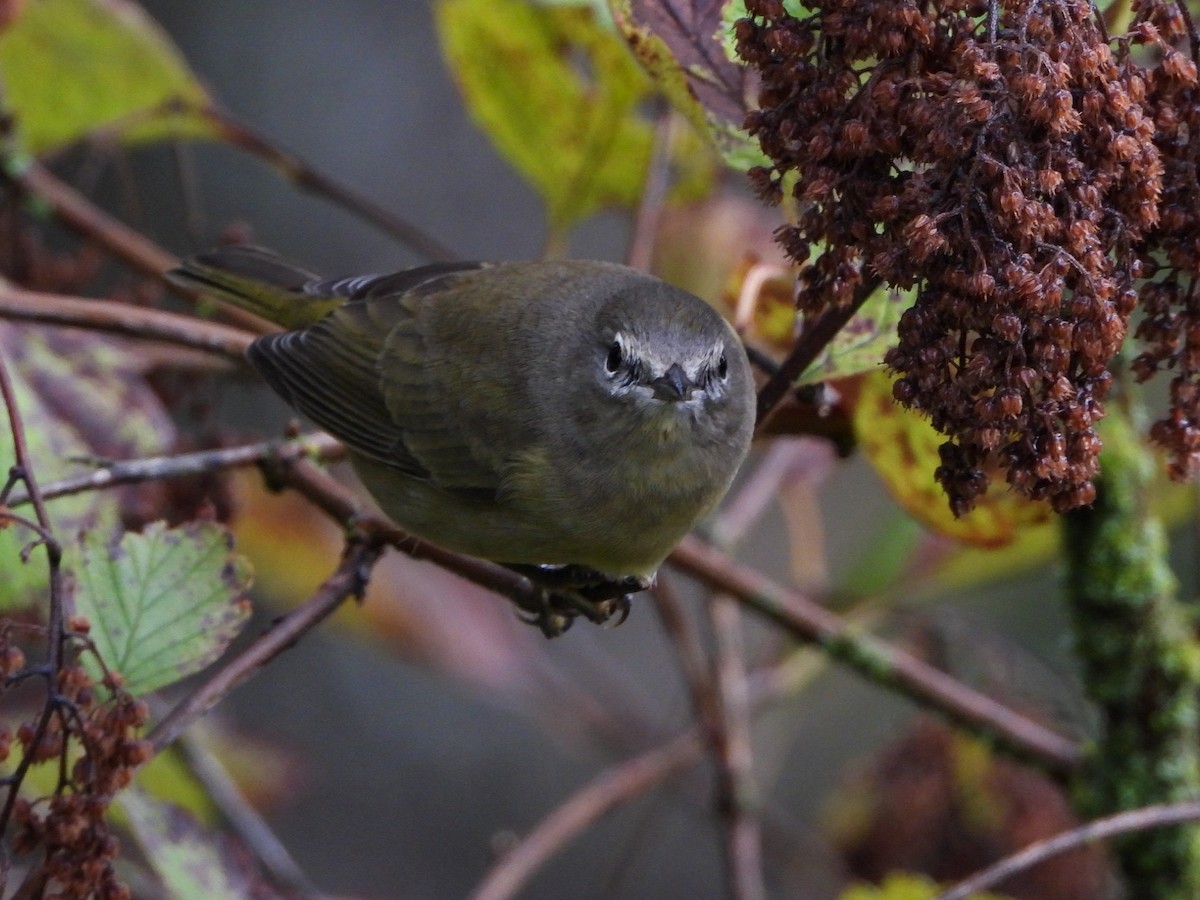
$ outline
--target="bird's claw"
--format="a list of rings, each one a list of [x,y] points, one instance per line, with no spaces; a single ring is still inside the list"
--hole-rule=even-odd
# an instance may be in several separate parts
[[[632,593],[648,588],[653,582],[652,578],[631,576],[615,579],[579,566],[545,567],[519,566],[514,568],[531,579],[537,589],[536,608],[525,608],[519,614],[523,621],[536,626],[548,637],[555,637],[566,631],[577,617],[583,616],[593,623],[615,627],[627,620],[632,604]]]

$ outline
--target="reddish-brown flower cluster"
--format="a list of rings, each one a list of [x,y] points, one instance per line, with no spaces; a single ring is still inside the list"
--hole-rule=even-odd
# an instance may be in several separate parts
[[[762,74],[761,107],[746,123],[773,164],[750,173],[763,196],[778,200],[786,184],[799,203],[798,220],[779,234],[783,245],[796,260],[807,260],[799,294],[800,309],[810,313],[848,302],[869,272],[895,287],[915,289],[915,303],[900,320],[899,342],[885,360],[897,374],[896,399],[929,415],[946,438],[937,474],[957,514],[967,511],[988,486],[987,468],[998,463],[1015,489],[1063,510],[1092,502],[1100,443],[1094,430],[1110,380],[1109,361],[1121,345],[1136,298],[1140,242],[1157,223],[1163,169],[1154,139],[1154,123],[1143,113],[1146,85],[1135,69],[1114,57],[1087,0],[1021,0],[994,4],[973,0],[918,4],[904,0],[813,0],[792,16],[780,0],[747,0],[748,17],[736,26],[740,54]]]
[[[1134,371],[1143,381],[1162,368],[1175,370],[1170,386],[1171,411],[1153,426],[1152,436],[1172,453],[1172,474],[1180,479],[1200,472],[1200,303],[1195,279],[1200,271],[1200,147],[1200,97],[1191,24],[1185,16],[1186,7],[1154,0],[1135,4],[1137,17],[1127,42],[1154,52],[1157,64],[1146,69],[1147,95],[1145,106],[1156,127],[1156,142],[1162,157],[1164,170],[1161,223],[1142,253],[1148,280],[1141,290],[1140,304],[1143,315],[1135,335],[1147,345],[1134,364]]]
[[[115,678],[105,679],[106,698],[102,700],[86,671],[78,664],[67,665],[59,673],[56,695],[50,701],[44,731],[38,718],[18,726],[15,743],[34,763],[64,759],[65,778],[52,795],[32,800],[22,797],[11,808],[15,829],[11,847],[16,854],[28,854],[39,848],[43,854],[42,875],[47,894],[65,898],[93,898],[117,900],[131,896],[113,869],[119,846],[109,829],[106,814],[113,795],[128,785],[136,769],[150,758],[149,745],[135,737],[149,716],[146,705],[123,692]],[[6,668],[5,675],[16,674]]]

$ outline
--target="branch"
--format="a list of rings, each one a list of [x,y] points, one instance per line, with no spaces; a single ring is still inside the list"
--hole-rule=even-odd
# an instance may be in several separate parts
[[[156,309],[108,300],[102,301],[62,295],[34,292],[6,284],[0,286],[0,319],[89,329],[141,339],[152,340],[209,352],[240,362],[244,361],[244,351],[256,335],[242,329]]]
[[[945,716],[949,720],[991,740],[1014,755],[1043,767],[1058,776],[1066,776],[1080,764],[1082,754],[1078,744],[976,691],[916,657],[870,635],[860,633],[843,618],[795,592],[782,588],[755,570],[743,566],[691,535],[671,554],[670,561],[694,577],[732,595],[803,642],[820,645],[829,656],[847,665],[869,680],[901,694]]]
[[[639,797],[646,791],[701,760],[705,747],[702,725],[696,723],[666,744],[643,753],[600,774],[550,813],[493,866],[471,896],[471,900],[509,900],[558,851],[606,814]],[[796,685],[790,660],[755,673],[749,683],[750,691],[749,706],[756,710],[792,692]]]
[[[32,738],[26,745],[18,763],[4,782],[8,790],[0,815],[0,835],[7,831],[20,789],[37,753],[60,701],[58,690],[66,637],[64,605],[64,585],[61,565],[62,547],[54,535],[29,452],[23,422],[7,366],[0,357],[0,394],[8,417],[15,461],[0,496],[0,503],[6,503],[9,492],[18,481],[24,482],[37,519],[35,534],[46,549],[48,569],[47,661],[45,669],[47,697]],[[19,519],[9,514],[8,519]],[[7,865],[7,850],[4,857]]]
[[[657,105],[651,156],[647,169],[646,181],[632,223],[626,255],[626,264],[633,268],[648,271],[652,262],[656,236],[661,222],[669,183],[671,146],[677,120],[672,108],[660,100]]]
[[[938,895],[934,900],[966,900],[972,895],[996,886],[1011,876],[1028,869],[1048,859],[1081,846],[1129,832],[1160,828],[1200,820],[1200,800],[1170,804],[1158,804],[1115,814],[1037,842],[956,884],[950,889]]]
[[[48,206],[52,216],[72,230],[94,241],[110,253],[146,275],[157,277],[177,264],[177,258],[154,242],[106,212],[36,162],[30,162],[20,169],[10,166],[2,173],[21,191],[36,198]]]
[[[724,846],[730,882],[730,894],[733,900],[762,900],[766,895],[763,874],[761,825],[758,818],[760,799],[754,775],[749,684],[746,675],[742,629],[742,608],[728,595],[718,592],[710,598],[709,607],[716,647],[717,680],[722,725],[719,730],[717,777],[718,809],[724,825]]]
[[[837,334],[850,320],[881,283],[877,277],[867,277],[859,286],[851,302],[844,306],[829,309],[814,320],[807,321],[788,356],[758,392],[756,428],[761,429],[770,413],[792,387],[794,382],[815,360]]]
[[[310,164],[282,148],[246,123],[234,117],[226,111],[210,105],[198,110],[201,116],[211,122],[230,144],[265,161],[298,187],[327,199],[381,229],[429,260],[438,261],[457,261],[461,256],[417,227],[324,174]]]
[[[0,168],[0,177],[6,178],[20,191],[47,205],[53,217],[72,230],[95,243],[137,271],[160,281],[176,294],[192,301],[200,300],[200,294],[165,280],[165,272],[179,264],[179,258],[112,216],[34,161],[17,170]],[[224,317],[252,330],[259,331],[262,323],[257,317],[223,302],[220,307]]]
[[[172,743],[193,722],[205,714],[240,684],[296,642],[332,613],[350,596],[361,596],[369,573],[382,550],[382,545],[374,540],[352,540],[339,566],[308,601],[279,620],[247,648],[229,661],[159,721],[146,737],[156,754]]]
[[[284,441],[267,441],[242,446],[106,463],[84,474],[61,479],[43,486],[42,493],[46,500],[84,492],[149,481],[199,475],[235,468],[267,464],[287,464],[303,458],[316,457],[326,462],[344,457],[344,446],[324,433],[315,433]],[[29,501],[28,495],[14,492],[9,504],[15,508]]]
[[[288,892],[287,896],[315,900],[323,895],[303,871],[258,811],[249,803],[220,760],[193,734],[184,734],[177,743],[177,747],[190,771],[202,785],[209,799],[274,882]]]
[[[513,897],[540,868],[567,843],[611,811],[640,796],[647,790],[697,762],[701,757],[704,745],[699,728],[693,727],[667,744],[649,751],[603,772],[552,812],[496,863],[471,895],[471,900],[506,900]]]

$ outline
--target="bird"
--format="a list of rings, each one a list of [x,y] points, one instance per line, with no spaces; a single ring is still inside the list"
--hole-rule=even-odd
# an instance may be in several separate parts
[[[360,481],[381,510],[400,527],[443,547],[541,575],[546,584],[582,590],[605,583],[644,588],[672,548],[721,501],[748,452],[754,425],[754,381],[738,335],[717,311],[696,296],[648,274],[614,263],[590,260],[434,263],[387,274],[324,278],[263,248],[238,244],[192,256],[168,273],[169,280],[256,314],[284,329],[256,338],[245,353],[250,364],[285,402],[343,443]],[[565,628],[560,614],[538,624]]]

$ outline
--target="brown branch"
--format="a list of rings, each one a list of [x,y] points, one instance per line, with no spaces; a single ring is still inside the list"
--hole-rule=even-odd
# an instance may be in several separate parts
[[[1130,832],[1171,826],[1200,820],[1200,800],[1179,803],[1154,805],[1119,813],[1093,821],[1082,826],[1036,842],[969,877],[937,896],[935,900],[967,900],[970,896],[1001,884],[1006,879],[1053,857],[1081,846]]]
[[[266,463],[285,464],[303,458],[318,458],[325,462],[345,457],[344,447],[333,438],[320,432],[285,441],[266,441],[247,445],[104,463],[81,475],[67,477],[42,486],[43,498],[48,499],[124,485],[211,473],[229,469],[260,465]],[[14,492],[8,502],[15,508],[29,501],[28,495]]]
[[[699,761],[702,755],[703,743],[699,729],[692,728],[668,743],[611,768],[602,773],[547,816],[498,862],[470,896],[474,900],[506,900],[515,896],[530,878],[567,843],[611,811],[640,796],[650,788]]]
[[[108,300],[102,301],[62,295],[34,292],[6,284],[0,286],[0,319],[89,329],[141,339],[152,340],[214,353],[228,359],[243,361],[245,349],[256,335],[241,329],[170,312]]]
[[[21,169],[3,173],[18,189],[47,205],[53,217],[74,231],[94,241],[103,248],[135,269],[151,276],[158,276],[178,263],[177,257],[162,248],[139,232],[107,213],[35,161]]]
[[[1079,744],[1012,710],[910,654],[869,635],[859,632],[841,616],[775,583],[757,571],[740,564],[691,535],[671,554],[670,561],[692,576],[733,596],[801,641],[820,645],[830,657],[851,667],[871,681],[902,694],[959,725],[992,739],[996,745],[1061,777],[1076,769],[1082,757]]]
[[[869,297],[880,285],[879,278],[865,277],[850,303],[845,306],[829,309],[814,320],[806,321],[805,326],[786,359],[758,392],[756,429],[761,429],[770,413],[793,386],[794,382],[817,358],[837,334],[850,320]]]
[[[702,727],[698,722],[664,745],[654,748],[603,772],[552,811],[493,866],[471,896],[472,900],[506,900],[516,895],[525,884],[553,855],[606,814],[636,799],[647,791],[702,759],[705,746]],[[789,660],[756,673],[748,680],[750,709],[757,710],[793,692],[797,683]]]
[[[760,900],[766,896],[763,874],[761,823],[758,818],[759,794],[754,775],[749,687],[746,675],[742,629],[742,608],[729,596],[718,592],[709,601],[709,611],[716,643],[716,679],[719,690],[721,725],[717,732],[721,737],[718,747],[717,784],[718,810],[723,821],[723,843],[730,882],[730,896],[735,900]]]
[[[636,269],[648,271],[652,263],[656,237],[662,217],[669,182],[671,143],[676,130],[677,119],[671,107],[660,101],[657,107],[657,114],[653,136],[652,152],[647,170],[646,181],[633,219],[626,256],[626,264]]]
[[[369,538],[392,546],[409,556],[434,563],[508,599],[527,613],[537,616],[544,608],[544,592],[524,576],[504,566],[448,550],[426,541],[400,528],[382,516],[364,511],[361,503],[349,489],[323,470],[302,459],[286,465],[285,471],[269,473],[280,487],[294,488],[339,523],[350,524]]]
[[[719,728],[721,724],[717,691],[700,635],[687,616],[670,572],[662,571],[649,591],[653,606],[665,633],[673,646],[691,698],[694,717],[707,729]]]
[[[351,541],[339,566],[308,601],[279,620],[247,648],[229,661],[161,719],[146,737],[156,754],[169,745],[193,722],[205,714],[235,688],[296,642],[332,613],[350,596],[361,596],[368,574],[382,551],[382,543],[362,539]]]
[[[54,534],[34,469],[14,388],[5,361],[0,357],[0,394],[8,417],[15,461],[0,496],[0,502],[5,502],[13,486],[19,481],[24,483],[35,512],[37,527],[33,529],[47,553],[48,577],[47,656],[45,671],[47,697],[32,738],[26,745],[19,761],[11,774],[2,781],[9,791],[0,813],[0,835],[6,832],[21,787],[61,700],[58,693],[59,676],[63,666],[64,643],[66,639],[63,574],[61,569],[62,549]],[[10,519],[19,518],[8,514]]]
[[[246,123],[234,117],[226,111],[210,105],[198,110],[199,115],[208,120],[230,144],[263,160],[300,188],[328,199],[381,229],[429,260],[440,261],[454,261],[461,258],[459,254],[415,226],[324,174],[308,163],[282,148]]]
[[[202,295],[165,280],[164,273],[178,265],[179,258],[106,212],[38,163],[34,162],[15,172],[0,169],[0,177],[6,178],[20,191],[46,205],[55,219],[78,234],[94,242],[114,256],[139,272],[162,281],[175,293],[192,301],[198,301]],[[261,319],[222,302],[220,306],[223,318],[255,331],[261,330]]]
[[[276,885],[285,889],[288,897],[317,899],[324,896],[303,871],[258,811],[251,805],[219,759],[193,734],[182,734],[176,745],[191,774],[201,783],[208,798],[235,832],[243,845],[248,848]]]

